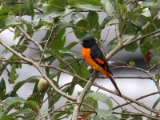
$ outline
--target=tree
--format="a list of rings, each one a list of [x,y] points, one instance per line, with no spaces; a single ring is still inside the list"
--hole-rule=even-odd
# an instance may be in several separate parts
[[[1,103],[0,108],[0,118],[4,120],[23,119],[52,119],[57,120],[69,117],[72,117],[72,120],[84,120],[93,118],[96,120],[127,120],[131,119],[140,120],[145,117],[149,120],[158,120],[160,112],[156,107],[159,103],[160,99],[156,99],[154,106],[149,106],[144,103],[139,102],[138,100],[160,93],[159,78],[160,80],[159,67],[160,47],[159,36],[160,32],[159,7],[160,4],[158,0],[148,0],[144,1],[134,0],[71,0],[1,0],[0,18],[1,20],[0,25],[1,33],[6,30],[14,31],[14,39],[18,40],[18,42],[11,46],[2,39],[1,38],[0,43],[4,48],[0,55],[1,66],[0,97]],[[119,96],[116,92],[94,83],[96,78],[96,74],[91,75],[86,65],[80,61],[80,53],[74,52],[74,48],[81,40],[85,35],[89,34],[93,36],[97,39],[97,42],[100,46],[107,40],[102,37],[102,33],[108,35],[110,32],[104,31],[106,27],[114,27],[116,35],[107,46],[108,52],[105,58],[109,59],[123,49],[124,50],[133,52],[140,48],[146,62],[147,70],[136,66],[136,64],[132,61],[128,64],[117,66],[129,69],[134,69],[145,73],[155,84],[157,88],[157,92],[145,95],[137,99],[133,99],[125,95]],[[37,70],[40,75],[30,77],[21,81],[17,81],[19,75],[16,69],[22,69],[24,64],[31,66]],[[100,92],[91,91],[89,87],[94,86],[105,91],[113,94],[125,99],[126,103],[117,106],[113,106],[113,100],[108,96]],[[31,83],[34,85],[33,92],[26,100],[17,95],[17,91],[27,83]],[[133,112],[123,108],[119,113],[115,110],[126,105],[131,105],[132,102],[150,112],[141,111],[137,108],[137,112]],[[59,84],[60,76],[63,73],[73,76],[71,82],[61,86]],[[72,95],[75,87],[78,83],[83,89],[76,98]],[[36,40],[32,36],[40,31],[44,31],[44,37],[40,40]],[[62,97],[68,100],[60,107],[55,109],[55,105]],[[28,48],[34,53],[37,58],[24,55]],[[10,84],[14,84],[13,88],[10,92],[6,92],[6,81]],[[42,112],[41,107],[45,101],[48,101],[48,109]],[[98,101],[99,101],[107,105],[107,109],[100,109],[98,105]],[[77,39],[65,39],[70,34],[74,34]],[[150,72],[153,68],[157,69],[156,74],[152,75]],[[104,14],[104,18],[100,23],[100,14]],[[8,78],[2,77],[7,71]],[[48,96],[44,101],[45,95]],[[26,15],[29,19],[25,19]],[[9,53],[9,57],[5,56]]]

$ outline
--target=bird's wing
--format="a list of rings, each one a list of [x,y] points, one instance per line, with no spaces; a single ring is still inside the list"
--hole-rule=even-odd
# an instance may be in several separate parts
[[[104,69],[108,71],[110,73],[111,73],[109,69],[108,64],[105,58],[105,57],[102,52],[98,46],[95,46],[91,48],[91,53],[90,53],[93,60]]]

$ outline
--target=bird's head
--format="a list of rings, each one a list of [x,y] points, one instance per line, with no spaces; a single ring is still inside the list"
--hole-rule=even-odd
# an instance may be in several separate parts
[[[86,48],[89,48],[95,45],[96,45],[96,41],[95,41],[94,37],[90,36],[85,36],[82,41],[82,46]]]

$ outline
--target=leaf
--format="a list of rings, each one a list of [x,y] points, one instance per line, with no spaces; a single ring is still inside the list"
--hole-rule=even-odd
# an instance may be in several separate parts
[[[4,27],[6,27],[5,21],[8,16],[8,14],[10,11],[9,6],[5,4],[1,6],[0,11],[0,21],[1,19],[0,25],[0,29],[4,29]]]
[[[0,120],[14,120],[8,115],[0,115]]]
[[[0,95],[0,99],[3,100],[6,93],[6,87],[5,80],[2,78],[0,82],[0,92],[1,90]]]
[[[27,48],[27,46],[25,45],[15,45],[11,46],[11,48],[19,52],[24,52]]]
[[[89,12],[87,16],[87,21],[89,25],[89,29],[91,30],[94,29],[98,29],[99,25],[99,21],[98,23],[99,18],[97,13],[95,12]]]
[[[147,28],[142,31],[142,35],[143,35],[156,31],[154,30],[158,30],[157,29],[153,21],[149,20],[147,21],[150,21],[151,25],[150,23]]]
[[[2,103],[5,109],[8,110],[9,110],[9,107],[16,106],[19,104],[25,103],[24,102],[24,100],[22,98],[18,97],[11,97],[9,98],[8,98],[2,101]]]
[[[115,48],[118,43],[117,38],[114,38],[114,39],[110,41],[107,47],[109,51],[110,51]]]
[[[49,108],[52,108],[55,104],[61,97],[62,96],[58,93],[53,92],[52,98],[50,102],[49,103]]]
[[[129,64],[129,66],[134,67],[135,67],[136,63],[134,61],[130,61]]]
[[[140,47],[143,54],[144,55],[150,51],[151,50],[153,46],[151,40],[152,42],[151,38],[146,38],[145,40],[141,40],[140,43]]]
[[[133,52],[137,50],[138,46],[138,45],[135,41],[135,43],[130,44],[126,46],[125,45],[125,50],[128,51],[129,51]]]
[[[37,113],[39,110],[38,104],[34,101],[25,101],[24,104],[24,108],[30,108],[36,111]]]
[[[157,107],[156,106],[160,103],[160,98],[158,98],[154,103],[152,107],[153,109]]]
[[[82,38],[87,34],[87,29],[88,31],[87,27],[88,25],[86,21],[82,19],[81,21],[80,19],[79,23],[78,21],[75,28],[73,28],[75,34],[77,38],[81,39]]]
[[[86,105],[83,105],[82,110],[87,111],[93,110],[89,107],[90,106],[93,108],[96,109],[98,109],[98,102],[91,97],[85,97],[85,100],[84,98],[83,103],[88,104]],[[87,105],[88,105],[89,105],[88,107]]]
[[[138,30],[136,25],[131,22],[127,20],[121,20],[119,24],[119,30],[121,34],[133,35],[137,33]]]
[[[123,109],[121,116],[121,120],[126,120],[131,116],[127,114],[125,114],[129,112],[125,109],[124,111]]]
[[[20,17],[15,16],[17,17],[13,16],[8,16],[6,20],[5,19],[5,24],[8,26],[12,26],[20,24]]]
[[[42,93],[35,91],[37,92],[34,91],[27,99],[27,101],[32,101],[36,102],[36,104],[40,106],[43,100],[45,94],[40,94]],[[36,84],[35,87],[36,88],[37,88]]]
[[[147,17],[142,15],[143,14],[139,14],[134,18],[132,19],[133,23],[135,23],[137,26],[142,27],[148,22]]]
[[[154,65],[158,65],[157,64],[160,59],[160,56],[158,55],[154,55],[151,60],[151,62],[150,62],[152,66]]]
[[[74,41],[70,43],[63,49],[65,49],[69,50],[72,49],[76,44],[77,46],[78,42]]]
[[[88,4],[97,6],[101,6],[101,2],[98,0],[68,0],[68,4],[72,5],[79,4]]]
[[[81,20],[85,19],[85,16],[81,13],[77,12],[79,13],[73,14],[72,14],[71,18],[74,24],[75,23],[76,24]]]
[[[89,4],[78,4],[77,7],[83,10],[96,11],[101,11],[101,6],[96,6]]]
[[[13,84],[18,77],[18,75],[16,71],[17,65],[16,64],[12,64],[11,66],[11,70],[9,74],[9,80],[10,84]]]
[[[90,97],[95,100],[98,100],[105,103],[108,107],[109,110],[111,110],[113,106],[111,99],[112,98],[107,97],[105,94],[98,92],[93,92],[89,93],[86,97]]]
[[[28,15],[32,16],[33,19],[34,16],[34,12],[33,5],[33,1],[31,0],[23,0],[23,4],[24,12]]]
[[[30,77],[25,80],[19,82],[15,84],[11,93],[9,94],[12,96],[14,96],[19,89],[26,83],[28,82],[31,83],[39,82],[37,81],[39,80],[37,76],[34,76]]]
[[[63,11],[65,10],[65,5],[66,7],[67,1],[65,0],[48,0],[48,4],[46,12],[47,14],[52,12]]]
[[[108,16],[114,16],[115,10],[111,2],[109,1],[111,0],[101,0],[102,5],[103,3],[103,8],[106,12]]]
[[[143,117],[141,116],[133,116],[133,120],[143,120]]]
[[[97,115],[95,118],[95,120],[118,120],[116,119],[112,119],[111,117],[111,113],[112,113],[109,109],[109,111],[101,109],[98,109],[97,111],[96,109]]]
[[[64,37],[65,31],[65,29],[61,29],[63,30],[58,31],[55,38],[53,38],[55,39],[51,41],[49,45],[49,47],[53,50],[57,51],[63,49],[65,45],[66,39],[65,35]]]

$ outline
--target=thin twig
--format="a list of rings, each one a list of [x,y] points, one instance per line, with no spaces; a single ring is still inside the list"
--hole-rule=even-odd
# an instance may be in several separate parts
[[[153,95],[158,94],[158,92],[155,92],[148,94],[135,99],[137,101],[145,98]],[[117,106],[112,109],[114,110],[127,105],[132,103],[134,101],[131,101],[127,102],[123,104]]]
[[[25,37],[27,39],[34,43],[39,49],[40,51],[44,51],[43,50],[39,43],[35,40],[30,37],[20,26],[17,26],[18,29]]]
[[[159,120],[160,118],[157,118],[157,117],[146,114],[139,113],[129,112],[125,113],[113,112],[113,114],[124,115],[138,116],[142,116],[153,119],[154,120]]]

